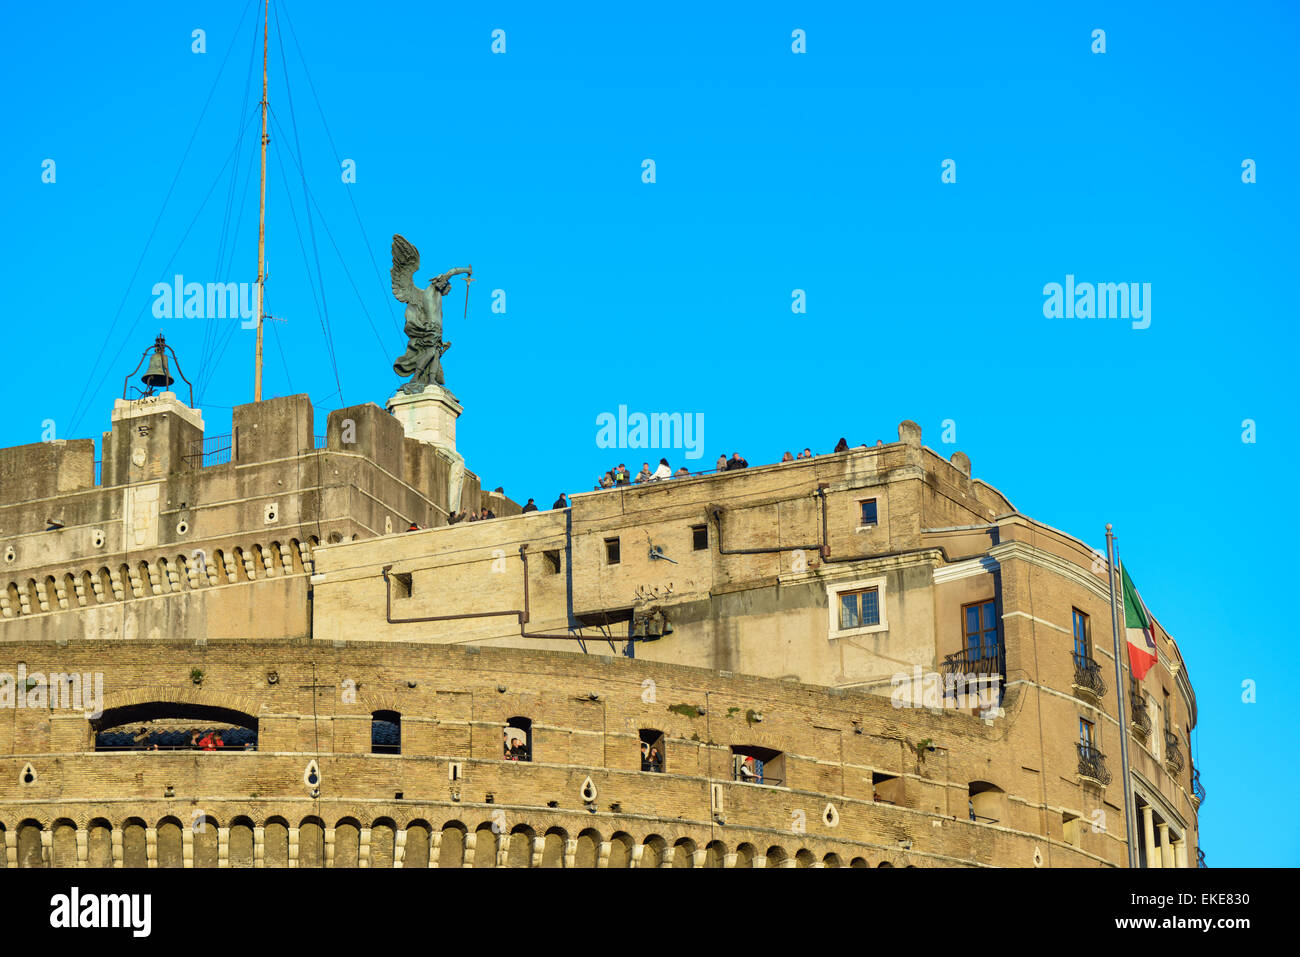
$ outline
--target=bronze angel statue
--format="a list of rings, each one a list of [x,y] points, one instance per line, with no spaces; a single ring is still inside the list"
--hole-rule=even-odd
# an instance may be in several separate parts
[[[398,391],[409,394],[419,394],[430,384],[444,385],[441,357],[452,344],[442,340],[442,298],[450,288],[450,279],[458,274],[473,275],[470,267],[458,267],[435,277],[427,287],[418,289],[413,280],[420,263],[418,250],[400,235],[394,235],[392,247],[392,266],[391,273],[393,294],[398,300],[407,304],[405,312],[405,331],[409,341],[406,352],[394,362],[394,372],[412,379]]]

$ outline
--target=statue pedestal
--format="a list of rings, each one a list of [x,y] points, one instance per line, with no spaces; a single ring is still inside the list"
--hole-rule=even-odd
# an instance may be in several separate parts
[[[443,503],[452,514],[459,510],[464,476],[464,459],[456,450],[455,431],[456,421],[463,409],[451,392],[435,384],[429,384],[422,393],[412,394],[398,392],[387,401],[386,408],[403,426],[406,436],[434,447],[437,456],[449,462],[448,502]]]

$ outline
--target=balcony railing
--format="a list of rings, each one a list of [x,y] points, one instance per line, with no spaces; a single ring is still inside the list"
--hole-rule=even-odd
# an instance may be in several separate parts
[[[1073,656],[1074,664],[1074,686],[1098,698],[1104,697],[1106,690],[1106,686],[1101,676],[1101,666],[1092,658],[1075,652]]]
[[[992,648],[966,648],[959,652],[945,656],[941,669],[946,674],[994,674],[1004,676],[1006,670],[1004,649],[999,645]]]
[[[189,454],[183,457],[191,468],[198,468],[230,462],[233,441],[230,434],[225,435],[207,436],[191,443]]]
[[[1078,775],[1092,780],[1103,786],[1108,786],[1111,780],[1111,775],[1105,763],[1105,755],[1094,747],[1080,742],[1077,746],[1079,754],[1079,760]]]
[[[1151,718],[1145,702],[1141,696],[1130,694],[1131,726],[1133,730],[1145,738],[1151,732]]]
[[[1165,735],[1165,761],[1170,773],[1175,775],[1180,774],[1184,767],[1184,760],[1177,736],[1171,731],[1166,730]]]
[[[1206,795],[1206,791],[1200,779],[1200,769],[1193,766],[1191,776],[1191,783],[1194,796],[1197,802],[1198,807],[1205,802]]]

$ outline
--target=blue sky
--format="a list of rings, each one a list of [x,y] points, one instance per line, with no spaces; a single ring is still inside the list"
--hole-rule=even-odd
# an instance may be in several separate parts
[[[802,448],[895,439],[899,420],[917,420],[931,448],[968,453],[975,472],[1031,516],[1099,546],[1108,520],[1146,601],[1182,647],[1200,703],[1194,757],[1210,794],[1200,820],[1211,865],[1297,865],[1300,833],[1285,813],[1261,836],[1254,807],[1290,808],[1300,775],[1286,756],[1297,730],[1287,675],[1293,607],[1278,523],[1296,488],[1295,297],[1297,274],[1297,7],[1283,3],[1205,4],[844,5],[754,4],[711,11],[693,5],[558,10],[526,4],[380,6],[296,1],[273,5],[268,206],[269,310],[265,395],[309,392],[322,422],[331,407],[386,399],[400,382],[390,365],[406,346],[387,276],[391,235],[401,231],[422,253],[420,278],[472,261],[476,275],[466,320],[460,282],[446,301],[447,383],[465,405],[457,438],[472,470],[520,501],[589,489],[600,470],[653,456],[596,448],[596,416],[618,410],[703,413],[706,448],[695,469],[738,450],[754,465]],[[52,420],[58,438],[99,437],[125,376],[162,325],[196,391],[210,434],[229,432],[230,406],[252,400],[253,334],[227,321],[153,318],[153,283],[181,272],[190,281],[254,281],[256,265],[256,11],[248,0],[218,3],[67,4],[55,18],[39,6],[9,7],[0,48],[0,79],[10,94],[1,168],[10,414],[0,421],[0,445],[39,441]],[[1072,273],[1081,281],[1151,283],[1151,327],[1114,319],[1045,319],[1043,287]],[[315,244],[304,214],[303,176],[312,195]],[[342,183],[340,159],[356,161],[356,183]],[[806,30],[807,53],[791,52],[793,30]],[[1242,160],[1256,161],[1257,183],[1242,183]],[[805,290],[807,313],[792,313],[792,290]],[[505,30],[506,53],[492,54],[492,30]],[[1106,53],[1091,53],[1093,29],[1105,30]],[[941,183],[943,160],[955,160],[957,182]],[[194,29],[206,30],[206,54],[192,53]],[[642,183],[642,160],[654,159],[656,182]],[[1257,703],[1242,703],[1244,680],[1256,682]],[[55,183],[42,183],[43,160],[55,160]],[[505,314],[490,310],[495,289],[505,291]],[[1255,421],[1256,442],[1242,442],[1243,420]],[[327,348],[317,275],[334,344]],[[950,418],[957,442],[940,441]]]

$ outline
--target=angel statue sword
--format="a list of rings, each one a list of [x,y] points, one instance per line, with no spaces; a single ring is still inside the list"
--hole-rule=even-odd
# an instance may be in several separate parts
[[[429,384],[444,385],[441,357],[453,344],[442,339],[442,297],[450,290],[450,279],[459,274],[472,275],[472,268],[458,267],[433,278],[429,285],[422,289],[415,285],[414,278],[420,263],[418,250],[400,235],[394,235],[392,246],[392,287],[394,296],[405,305],[405,333],[408,338],[407,351],[394,362],[394,372],[411,379],[398,390],[403,394],[420,394]]]

